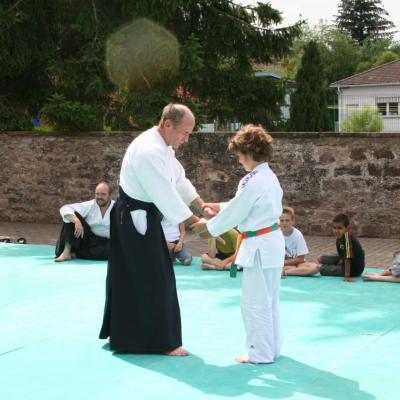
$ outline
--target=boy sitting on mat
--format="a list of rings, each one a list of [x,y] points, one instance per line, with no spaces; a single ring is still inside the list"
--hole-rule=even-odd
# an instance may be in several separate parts
[[[350,221],[348,215],[340,213],[332,221],[333,228],[336,238],[337,255],[321,255],[318,260],[321,263],[320,268],[320,274],[326,276],[339,276],[344,277],[344,281],[349,282],[353,282],[355,281],[354,277],[358,277],[363,273],[365,266],[365,258],[364,251],[358,239],[350,229]]]
[[[169,222],[166,218],[162,218],[161,224],[166,240],[171,260],[173,263],[177,258],[180,263],[186,266],[190,265],[192,261],[192,256],[189,249],[185,244],[184,241],[186,233],[185,226],[183,222],[179,224],[173,224]]]
[[[319,265],[316,263],[306,262],[305,257],[309,252],[308,248],[302,233],[298,229],[294,227],[295,221],[295,213],[292,207],[283,207],[283,212],[280,218],[280,227],[284,236],[285,242],[285,261],[282,276],[294,275],[297,276],[311,276],[319,273]]]
[[[239,233],[236,229],[231,229],[220,236],[220,238],[212,238],[208,239],[208,252],[201,255],[202,263],[202,270],[229,270],[236,250],[237,241]]]
[[[393,255],[392,266],[380,273],[367,273],[362,276],[363,281],[372,281],[389,282],[400,283],[400,251],[396,251]]]

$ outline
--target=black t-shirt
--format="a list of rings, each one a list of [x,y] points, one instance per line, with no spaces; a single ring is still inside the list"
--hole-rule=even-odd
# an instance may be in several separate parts
[[[355,235],[351,231],[347,231],[340,239],[337,239],[336,244],[338,254],[341,259],[342,263],[343,275],[344,273],[344,259],[350,259],[350,276],[360,276],[365,268],[365,257],[364,252],[359,241]]]

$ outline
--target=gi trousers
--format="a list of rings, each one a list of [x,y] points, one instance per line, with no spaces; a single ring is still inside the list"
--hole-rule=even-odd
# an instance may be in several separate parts
[[[282,343],[282,336],[280,322],[280,313],[279,296],[282,268],[262,269],[260,261],[256,261],[256,266],[243,268],[243,276],[241,305],[242,315],[246,332],[246,345],[250,361],[254,363],[272,363],[280,354]]]

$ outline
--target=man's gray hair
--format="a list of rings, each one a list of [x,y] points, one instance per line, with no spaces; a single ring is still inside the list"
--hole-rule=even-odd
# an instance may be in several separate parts
[[[171,103],[166,106],[163,109],[159,124],[161,127],[166,120],[170,120],[175,128],[176,127],[180,124],[187,111],[185,106],[178,104]]]

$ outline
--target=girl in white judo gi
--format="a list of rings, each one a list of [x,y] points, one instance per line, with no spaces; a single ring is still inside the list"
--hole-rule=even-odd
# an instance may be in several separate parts
[[[266,161],[272,156],[272,138],[261,126],[247,125],[232,138],[229,145],[229,150],[235,153],[245,170],[250,172],[240,181],[235,197],[226,203],[205,203],[204,208],[208,207],[215,212],[216,216],[209,220],[202,219],[191,227],[202,236],[218,236],[236,226],[242,234],[242,240],[240,244],[235,263],[243,268],[243,279],[241,305],[243,319],[247,336],[245,343],[249,354],[235,358],[240,363],[272,363],[279,356],[282,342],[279,313],[279,293],[282,269],[284,264],[285,250],[284,237],[278,226],[279,217],[282,213],[282,197],[283,193],[277,178]]]

